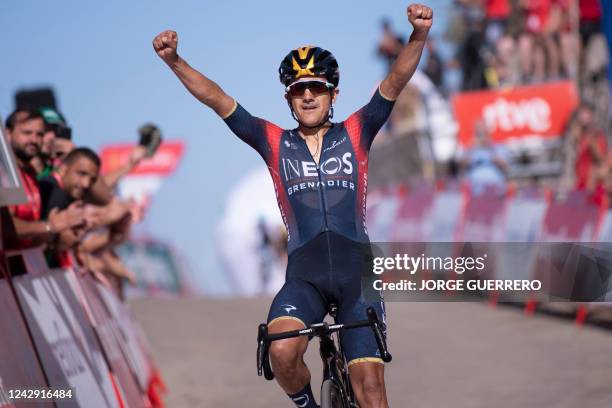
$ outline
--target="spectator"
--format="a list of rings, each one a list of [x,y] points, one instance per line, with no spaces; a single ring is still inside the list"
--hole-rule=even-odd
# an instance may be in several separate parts
[[[390,68],[399,54],[403,46],[404,40],[402,37],[394,33],[391,27],[389,20],[385,19],[382,22],[383,36],[378,45],[378,53],[380,57],[384,59],[387,64],[387,68],[390,69]]]
[[[93,273],[96,278],[111,289],[117,292],[118,296],[123,300],[123,280],[127,279],[133,285],[136,281],[136,275],[124,265],[113,249],[127,238],[131,225],[139,221],[142,217],[138,213],[139,207],[130,202],[122,201],[115,196],[114,191],[120,179],[134,169],[144,158],[147,152],[146,147],[136,146],[131,153],[126,163],[114,171],[99,177],[85,196],[85,200],[89,203],[86,207],[87,218],[92,222],[92,226],[81,240],[76,248],[77,257],[82,264]]]
[[[609,63],[609,56],[608,45],[606,37],[602,31],[602,22],[603,14],[600,0],[579,0],[579,27],[581,43],[580,50],[580,92],[582,97],[594,103],[595,107],[596,116],[601,119],[606,118],[610,98],[609,91],[607,74]]]
[[[462,71],[462,91],[473,90],[487,88],[487,83],[485,77],[485,62],[483,57],[484,35],[484,16],[483,3],[479,0],[456,0],[457,5],[461,8],[463,21],[465,26],[465,36],[457,51],[456,59]]]
[[[53,145],[51,151],[51,165],[53,169],[59,168],[62,163],[64,157],[70,153],[75,147],[74,143],[71,140],[62,138],[54,138]]]
[[[45,132],[43,136],[41,147],[38,155],[32,159],[31,163],[38,175],[39,179],[50,174],[54,168],[53,151],[56,140],[70,141],[71,135],[71,129],[67,126],[64,117],[52,107],[39,109],[45,122]]]
[[[9,209],[12,215],[18,242],[14,245],[21,248],[42,244],[50,241],[56,234],[78,225],[82,225],[85,221],[82,209],[72,208],[62,211],[54,211],[49,217],[47,221],[41,221],[41,202],[39,189],[36,179],[36,173],[30,163],[33,158],[39,154],[45,129],[42,115],[37,111],[25,109],[18,109],[9,116],[6,121],[7,137],[16,158],[20,179],[26,193],[27,201],[18,205],[10,206]]]
[[[582,48],[585,49],[589,46],[590,39],[595,35],[601,33],[601,28],[602,10],[599,0],[579,0],[579,11],[580,17],[579,26]]]
[[[557,78],[560,72],[559,63],[559,49],[555,37],[559,29],[559,18],[553,18],[554,5],[552,0],[522,0],[521,4],[524,11],[525,21],[524,19],[525,30],[519,40],[519,47],[521,59],[521,73],[523,82],[540,82],[548,78]]]
[[[594,107],[586,103],[582,103],[577,112],[576,125],[571,129],[572,134],[570,135],[576,144],[575,175],[575,189],[593,191],[596,187],[596,179],[597,167],[604,164],[604,160],[607,155],[607,143],[604,131],[595,125]]]
[[[77,259],[103,283],[117,292],[118,296],[122,299],[122,279],[126,279],[133,285],[136,281],[136,277],[120,260],[114,251],[114,247],[123,242],[127,237],[133,221],[131,204],[114,198],[109,204],[103,207],[88,204],[86,211],[95,222],[93,228],[89,230],[76,248]]]
[[[557,0],[556,5],[556,10],[559,16],[560,24],[560,31],[559,36],[561,61],[564,75],[569,79],[575,81],[578,79],[579,54],[579,47],[580,47],[578,34],[579,30],[579,15],[578,2],[574,0]]]
[[[487,42],[491,47],[495,47],[497,43],[502,37],[506,36],[506,31],[508,20],[510,16],[511,7],[510,6],[510,0],[485,0],[486,25],[485,36]]]
[[[121,288],[118,278],[125,278],[134,283],[135,277],[121,262],[114,252],[113,247],[125,239],[131,223],[130,204],[114,198],[105,206],[86,204],[84,208],[88,225],[72,229],[61,234],[52,249],[46,252],[50,267],[67,267],[72,265],[73,261],[67,249],[76,249],[77,259],[96,275],[98,279],[113,289]],[[86,199],[97,182],[100,169],[100,160],[96,153],[87,148],[77,148],[68,153],[56,171],[40,181],[43,219],[54,210],[68,208],[81,200]]]
[[[55,208],[62,210],[68,207],[72,202],[84,199],[97,179],[99,174],[100,166],[100,160],[97,154],[88,148],[78,148],[73,150],[64,158],[63,162],[55,172],[41,179],[39,184],[40,188],[42,204],[42,218],[46,219],[50,211]]]
[[[600,206],[612,206],[612,201],[609,200],[612,198],[612,156],[609,151],[608,154],[603,159],[601,164],[595,168],[591,177],[594,187],[592,191],[589,195],[592,202]]]
[[[485,76],[488,87],[493,88],[497,88],[501,86],[511,86],[518,83],[516,65],[517,60],[515,49],[515,39],[509,34],[510,28],[511,5],[509,0],[485,0],[484,5],[486,18],[485,35],[484,33],[485,41],[481,49],[482,57],[485,61]]]
[[[67,155],[57,171],[41,179],[39,183],[42,203],[41,219],[45,220],[54,211],[70,208],[71,204],[82,209],[82,199],[86,196],[98,177],[100,166],[100,160],[94,152],[86,148],[78,148],[73,150]],[[50,267],[64,267],[71,266],[71,261],[65,249],[71,248],[78,244],[86,231],[87,225],[82,225],[65,231],[58,235],[58,239],[52,244],[52,249],[47,252],[47,259]],[[91,219],[88,224],[92,224]]]
[[[490,88],[496,88],[506,86],[514,86],[520,83],[520,76],[518,66],[518,59],[516,55],[516,45],[514,40],[510,35],[505,35],[497,41],[494,53],[489,54],[487,81]]]
[[[507,152],[503,146],[497,146],[493,144],[483,122],[478,122],[475,126],[475,143],[473,147],[468,149],[459,156],[459,161],[462,168],[467,174],[467,179],[470,183],[472,190],[475,194],[480,194],[488,187],[496,187],[505,188],[508,163],[507,162]]]
[[[429,38],[426,45],[427,53],[427,57],[424,72],[440,92],[442,90],[443,82],[443,63],[441,58],[435,46],[435,43]]]

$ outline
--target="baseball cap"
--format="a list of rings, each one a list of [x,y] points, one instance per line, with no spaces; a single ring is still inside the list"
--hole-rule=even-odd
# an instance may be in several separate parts
[[[44,120],[47,125],[61,125],[66,126],[66,121],[62,114],[52,107],[44,107],[39,109],[40,112],[43,116]]]

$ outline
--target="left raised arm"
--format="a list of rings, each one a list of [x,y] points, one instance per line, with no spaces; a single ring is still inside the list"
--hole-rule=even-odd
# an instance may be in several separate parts
[[[403,89],[414,73],[421,57],[428,33],[433,21],[433,10],[426,6],[418,4],[412,4],[407,9],[408,20],[412,25],[414,30],[408,42],[402,50],[392,66],[388,75],[381,83],[380,88],[382,95],[391,100],[395,100]]]

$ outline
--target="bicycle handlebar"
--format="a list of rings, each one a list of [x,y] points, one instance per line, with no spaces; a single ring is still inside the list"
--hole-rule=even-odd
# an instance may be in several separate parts
[[[338,331],[364,327],[371,327],[379,350],[381,359],[387,363],[391,361],[392,357],[387,348],[385,339],[382,332],[381,325],[376,312],[371,306],[367,310],[368,320],[365,320],[343,324],[329,324],[325,322],[313,324],[307,328],[279,333],[269,334],[267,328],[267,324],[260,324],[258,330],[258,338],[257,361],[258,376],[262,376],[262,370],[266,379],[271,380],[274,376],[270,368],[267,356],[269,350],[269,346],[272,341],[298,337],[307,335],[312,336],[321,336],[333,333]]]

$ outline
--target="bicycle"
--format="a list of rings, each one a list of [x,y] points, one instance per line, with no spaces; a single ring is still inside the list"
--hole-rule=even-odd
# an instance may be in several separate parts
[[[339,338],[339,331],[365,327],[371,327],[377,343],[381,358],[385,362],[390,362],[393,358],[388,351],[376,311],[371,306],[366,310],[367,319],[351,323],[341,324],[336,323],[337,311],[337,305],[330,304],[328,313],[334,320],[334,325],[326,322],[312,324],[305,329],[269,334],[267,324],[263,323],[259,325],[258,332],[257,366],[258,376],[263,376],[269,381],[275,379],[269,361],[269,348],[272,341],[302,336],[319,337],[320,341],[320,353],[323,363],[323,381],[321,387],[321,408],[358,408],[354,393],[351,386],[347,364]]]

